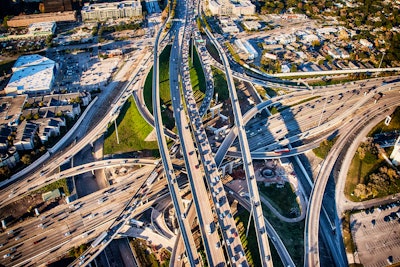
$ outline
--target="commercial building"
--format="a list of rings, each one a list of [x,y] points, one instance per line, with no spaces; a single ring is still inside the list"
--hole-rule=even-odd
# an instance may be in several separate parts
[[[22,94],[34,95],[43,94],[47,94],[51,92],[57,67],[55,66],[57,65],[54,61],[39,55],[35,54],[33,55],[27,55],[19,57],[12,68],[13,74],[9,82],[5,88],[5,93],[9,95]]]
[[[248,60],[252,60],[259,56],[257,52],[251,44],[246,40],[237,39],[236,41],[235,39],[235,44],[241,52],[243,52],[246,56]]]
[[[66,11],[68,12],[46,13],[42,14],[22,15],[17,16],[7,21],[7,25],[10,27],[25,27],[30,25],[34,23],[47,22],[69,21],[75,21],[76,19],[76,15],[75,11]]]
[[[40,22],[31,24],[28,29],[30,35],[31,34],[33,36],[37,36],[50,35],[54,34],[56,29],[56,24],[53,20],[52,22]]]
[[[135,0],[133,1],[126,1],[106,3],[90,4],[86,4],[82,9],[81,14],[83,20],[96,20],[103,21],[109,19],[129,18],[140,17],[142,16],[142,8],[140,0]]]
[[[246,29],[251,31],[255,30],[259,30],[261,28],[261,24],[259,22],[255,21],[243,21],[243,25]]]
[[[248,0],[210,0],[209,3],[208,7],[210,11],[213,15],[224,16],[236,15],[237,16],[247,15],[251,15],[255,14],[255,5],[250,2],[252,1]]]
[[[236,24],[231,20],[233,19],[227,18],[221,18],[220,21],[220,25],[223,32],[225,34],[239,33],[240,30],[239,29]]]
[[[292,34],[282,34],[276,37],[276,38],[279,42],[280,43],[286,45],[292,43],[294,43],[296,40],[296,36]]]

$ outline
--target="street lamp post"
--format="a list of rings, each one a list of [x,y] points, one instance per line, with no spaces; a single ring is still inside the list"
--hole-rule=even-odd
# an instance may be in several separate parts
[[[251,207],[249,218],[247,227],[246,232],[246,238],[248,237],[249,227],[250,229],[251,220],[253,212],[253,207],[254,207],[253,203],[253,199],[250,199],[250,203]]]
[[[319,121],[318,126],[319,127],[321,123],[323,114],[325,111],[326,106],[327,102],[327,98],[328,100],[327,96],[326,98],[323,109],[321,113]]]

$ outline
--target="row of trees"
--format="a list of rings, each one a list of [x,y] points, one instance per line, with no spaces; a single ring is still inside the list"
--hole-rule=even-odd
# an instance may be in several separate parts
[[[399,192],[400,188],[400,176],[394,168],[383,165],[378,161],[380,157],[380,153],[378,148],[374,142],[372,138],[368,138],[365,143],[364,141],[357,150],[357,154],[362,163],[373,165],[376,164],[382,165],[377,170],[373,171],[366,176],[359,184],[357,184],[353,192],[354,196],[362,200],[395,193]]]
[[[400,179],[400,175],[393,168],[389,168],[385,166],[379,168],[377,172],[370,174],[367,179],[367,183],[361,183],[357,185],[353,193],[356,197],[362,200],[370,198],[392,194],[399,192],[400,188],[399,183]]]

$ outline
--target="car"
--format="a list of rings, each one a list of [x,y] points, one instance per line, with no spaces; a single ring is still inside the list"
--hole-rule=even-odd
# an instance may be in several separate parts
[[[65,233],[64,236],[66,237],[71,235],[71,233],[69,231]]]
[[[8,253],[4,255],[3,258],[7,258],[12,254]]]
[[[18,237],[15,237],[15,241],[18,241],[20,238],[20,236],[16,236]]]

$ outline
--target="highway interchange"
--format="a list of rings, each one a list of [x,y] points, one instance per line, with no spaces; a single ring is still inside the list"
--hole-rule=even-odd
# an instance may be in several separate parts
[[[195,2],[177,1],[177,19],[167,34],[164,30],[165,23],[154,27],[158,30],[154,46],[154,53],[145,53],[130,74],[126,85],[109,108],[105,116],[88,132],[76,132],[69,140],[75,140],[74,144],[48,155],[31,173],[18,175],[2,185],[0,203],[3,207],[28,193],[56,180],[99,169],[119,166],[146,165],[133,173],[130,178],[110,187],[105,191],[93,193],[70,204],[61,205],[42,215],[9,228],[0,235],[1,251],[0,262],[8,266],[23,266],[45,263],[62,255],[72,246],[91,241],[103,233],[108,233],[101,244],[91,248],[70,265],[87,265],[116,237],[133,216],[138,214],[160,198],[170,198],[175,208],[181,236],[188,264],[192,266],[205,265],[199,254],[193,238],[192,228],[193,218],[197,217],[208,264],[212,266],[249,266],[237,230],[218,167],[226,156],[242,158],[250,197],[250,202],[237,195],[233,196],[251,212],[255,225],[260,256],[263,266],[273,266],[268,237],[273,236],[275,245],[286,267],[294,265],[283,244],[272,227],[264,217],[252,163],[253,159],[288,157],[298,155],[318,146],[321,141],[334,133],[340,137],[323,163],[320,174],[315,180],[307,209],[304,266],[320,266],[319,243],[319,225],[323,194],[330,174],[338,156],[368,123],[375,123],[391,113],[398,104],[400,99],[398,82],[384,84],[381,78],[335,86],[314,88],[265,80],[247,76],[240,70],[231,70],[229,59],[217,38],[207,31],[208,38],[218,50],[223,64],[218,63],[214,60],[208,60],[226,73],[235,122],[214,154],[210,143],[216,141],[208,137],[201,118],[205,113],[211,102],[207,95],[199,108],[194,98],[189,77],[189,48],[190,39],[198,34],[195,21],[196,14],[201,13],[201,5]],[[57,167],[70,161],[78,152],[98,139],[117,116],[128,95],[133,95],[143,117],[155,127],[162,160],[144,159],[115,159],[99,161],[73,167],[60,172]],[[170,86],[173,111],[178,132],[174,133],[163,127],[159,99],[158,60],[160,52],[168,43],[169,37],[172,47],[170,61]],[[236,92],[234,78],[258,84],[288,89],[287,94],[259,103],[242,116],[239,97]],[[166,144],[166,137],[179,141],[180,147],[192,197],[189,208],[182,201],[183,186],[177,183],[177,171],[170,157],[171,151]],[[153,79],[153,116],[144,105],[142,85],[150,66],[154,66]],[[287,107],[276,114],[267,117],[261,112],[272,105],[282,108]],[[336,265],[347,266],[346,256],[339,247]],[[149,184],[148,179],[155,171],[159,179]],[[213,95],[212,81],[208,81],[209,91]],[[275,152],[286,147],[291,148],[283,153]],[[100,98],[98,106],[106,100]],[[8,258],[2,256],[11,254]]]

